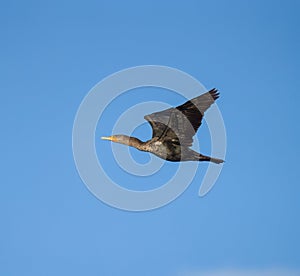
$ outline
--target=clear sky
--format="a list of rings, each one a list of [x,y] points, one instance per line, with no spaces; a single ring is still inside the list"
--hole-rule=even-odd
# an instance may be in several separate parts
[[[0,8],[1,127],[1,168],[2,175],[0,199],[1,226],[0,231],[0,275],[23,275],[37,276],[45,275],[227,275],[300,275],[300,234],[299,129],[299,27],[299,1],[116,1],[1,1]],[[198,189],[208,164],[200,165],[196,177],[187,190],[177,200],[162,208],[152,211],[137,213],[123,211],[107,206],[90,193],[77,173],[72,154],[72,129],[75,115],[80,103],[89,90],[104,77],[125,68],[145,64],[154,64],[170,66],[184,71],[198,79],[208,88],[217,87],[221,94],[218,104],[224,118],[228,139],[226,161],[222,173],[213,189],[203,198],[198,197]],[[182,99],[154,90],[140,90],[140,99],[129,93],[110,107],[117,113],[144,99],[162,100],[173,105],[182,104]],[[118,178],[119,172],[113,167],[108,142],[98,140],[105,147],[107,172]],[[117,117],[107,115],[97,129],[98,135],[110,135],[100,129],[109,130]],[[201,152],[210,153],[208,130],[204,124],[197,137],[204,136]],[[145,125],[135,132],[143,140],[151,136],[151,128]],[[133,150],[132,154],[141,163],[150,157]],[[130,180],[124,175],[122,179],[125,187]],[[139,185],[144,185],[141,177]]]

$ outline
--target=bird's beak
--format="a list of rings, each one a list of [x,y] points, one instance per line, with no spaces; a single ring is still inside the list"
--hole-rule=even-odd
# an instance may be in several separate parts
[[[105,140],[114,141],[113,136],[108,136],[110,137],[101,137],[102,140]]]

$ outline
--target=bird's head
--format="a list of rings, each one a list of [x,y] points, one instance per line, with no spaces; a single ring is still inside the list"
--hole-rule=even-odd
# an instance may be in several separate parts
[[[143,143],[143,142],[138,139],[134,137],[130,137],[126,135],[112,135],[114,136],[105,137],[101,137],[101,139],[106,140],[112,141],[113,142],[122,144],[134,147],[140,149],[142,147]]]

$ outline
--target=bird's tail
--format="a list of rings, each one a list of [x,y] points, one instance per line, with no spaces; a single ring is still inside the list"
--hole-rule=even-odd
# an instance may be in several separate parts
[[[199,159],[197,160],[202,161],[207,161],[212,162],[218,164],[222,163],[225,161],[221,159],[220,159],[207,156],[200,154]]]
[[[214,163],[219,164],[224,162],[224,160],[216,158],[210,158],[210,161]]]

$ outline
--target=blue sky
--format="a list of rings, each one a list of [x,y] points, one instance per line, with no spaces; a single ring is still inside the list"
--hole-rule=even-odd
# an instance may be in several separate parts
[[[300,133],[298,119],[299,91],[299,1],[85,1],[28,1],[5,1],[0,4],[1,58],[1,123],[2,127],[1,150],[2,183],[0,197],[1,222],[0,235],[0,275],[204,275],[205,271],[239,271],[241,276],[250,271],[293,271],[300,276],[300,231],[299,147]],[[185,193],[169,205],[154,211],[134,213],[111,208],[95,198],[86,188],[77,173],[72,154],[72,127],[79,104],[90,89],[103,78],[122,69],[143,64],[158,64],[180,69],[195,77],[209,88],[216,87],[222,92],[218,104],[225,122],[228,140],[226,162],[221,175],[211,192],[202,198],[198,198],[198,189],[208,164],[201,165],[195,179]],[[169,96],[154,89],[150,92],[141,90],[141,100],[163,100],[172,105],[183,103],[179,97]],[[135,103],[134,94],[127,93],[124,102],[116,101],[111,108],[119,111]],[[205,125],[199,131],[199,139],[203,135],[202,152],[210,153],[208,130]],[[108,142],[105,146],[108,173],[118,175],[111,163]],[[150,136],[150,129],[146,124],[135,132],[142,140]],[[107,115],[102,129],[109,130],[113,124],[113,117]],[[132,150],[136,159],[143,163],[148,157]]]

